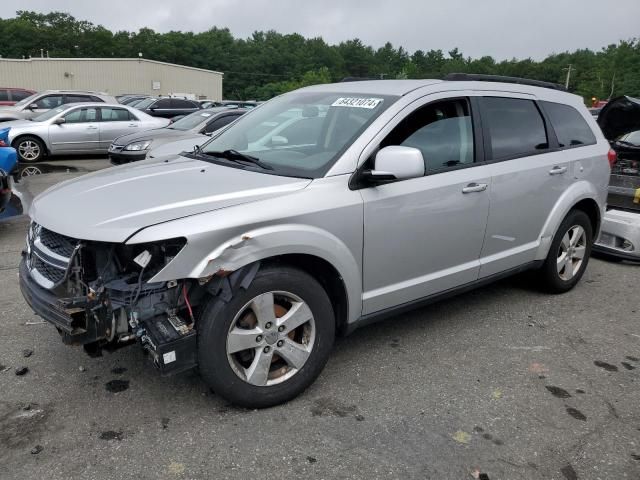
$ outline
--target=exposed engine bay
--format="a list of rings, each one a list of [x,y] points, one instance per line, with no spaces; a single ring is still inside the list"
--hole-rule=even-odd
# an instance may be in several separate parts
[[[197,364],[195,323],[196,315],[206,290],[198,280],[182,280],[154,283],[147,282],[175,257],[186,244],[186,240],[181,238],[150,244],[129,245],[77,240],[52,232],[37,224],[31,223],[20,274],[22,291],[33,309],[44,318],[56,326],[66,344],[82,345],[89,355],[100,355],[102,349],[113,349],[138,342],[149,352],[155,365],[165,374],[179,372],[193,367]]]

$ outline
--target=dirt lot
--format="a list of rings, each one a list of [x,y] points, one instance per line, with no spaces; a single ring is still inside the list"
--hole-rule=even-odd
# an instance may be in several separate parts
[[[232,407],[207,389],[195,372],[162,379],[136,346],[91,360],[81,349],[63,346],[54,328],[39,321],[22,300],[17,283],[17,267],[27,227],[26,219],[17,217],[0,224],[0,479],[97,479],[280,478],[557,479],[640,479],[640,380],[639,266],[592,260],[583,280],[575,290],[559,297],[540,294],[521,279],[513,279],[368,327],[338,341],[328,366],[316,383],[298,399],[280,407],[255,412]],[[14,369],[25,366],[30,370],[18,377]]]

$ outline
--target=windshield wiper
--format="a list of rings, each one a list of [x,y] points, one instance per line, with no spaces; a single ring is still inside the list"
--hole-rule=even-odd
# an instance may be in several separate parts
[[[261,161],[257,158],[249,155],[244,154],[232,149],[221,151],[205,151],[199,150],[198,153],[208,155],[225,159],[237,162],[245,161],[258,166],[264,169],[269,170],[275,170],[272,166],[265,163]]]

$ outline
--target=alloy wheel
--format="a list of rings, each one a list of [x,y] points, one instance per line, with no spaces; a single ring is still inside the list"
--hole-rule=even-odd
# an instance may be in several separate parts
[[[560,278],[565,281],[571,280],[579,271],[583,263],[585,255],[587,242],[586,232],[583,227],[579,225],[575,225],[568,230],[563,237],[559,247],[557,258],[557,272]]]
[[[28,161],[32,161],[36,159],[40,156],[40,146],[34,141],[30,140],[26,140],[19,143],[18,147],[18,151],[21,158]]]
[[[270,386],[286,381],[300,371],[312,353],[316,332],[314,317],[308,305],[296,295],[282,291],[274,291],[260,294],[244,305],[233,319],[227,337],[226,345],[228,361],[235,374],[247,383],[257,386]]]

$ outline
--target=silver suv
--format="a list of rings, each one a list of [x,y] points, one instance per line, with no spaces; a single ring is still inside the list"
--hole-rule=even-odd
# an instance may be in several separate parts
[[[67,90],[48,90],[36,93],[18,102],[12,106],[4,107],[0,108],[0,122],[15,120],[28,120],[52,109],[65,104],[74,103],[96,102],[116,104],[116,99],[112,96],[99,92]]]
[[[562,293],[574,287],[584,273],[604,210],[610,167],[607,156],[610,147],[580,98],[547,85],[482,81],[459,75],[450,81],[428,80],[369,81],[313,86],[283,95],[254,109],[194,151],[100,171],[54,187],[37,197],[29,210],[32,221],[20,270],[21,291],[29,304],[41,316],[56,326],[66,344],[82,344],[88,353],[138,343],[164,375],[197,367],[205,382],[229,401],[248,407],[266,407],[291,399],[313,382],[327,362],[335,335],[347,333],[359,326],[526,269],[535,269],[540,285],[551,292]]]

